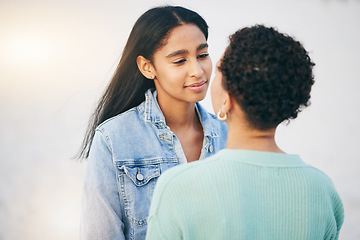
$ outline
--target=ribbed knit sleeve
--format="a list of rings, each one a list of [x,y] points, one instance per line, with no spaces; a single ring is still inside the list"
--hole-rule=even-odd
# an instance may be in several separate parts
[[[340,230],[343,224],[344,220],[344,209],[343,204],[339,195],[336,191],[335,188],[332,188],[332,196],[333,202],[332,200],[333,205],[332,208],[334,212],[334,216],[336,223],[336,229],[335,229],[329,232],[336,231],[336,237],[333,239],[337,239],[339,238]]]

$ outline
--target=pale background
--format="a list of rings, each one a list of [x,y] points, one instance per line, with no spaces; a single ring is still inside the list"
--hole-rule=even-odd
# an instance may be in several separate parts
[[[281,148],[290,153],[299,153],[306,162],[321,169],[331,177],[343,200],[346,216],[340,239],[360,239],[360,178],[359,127],[360,83],[360,0],[354,0],[259,0],[255,1],[227,0],[202,1],[188,0],[184,1],[116,0],[0,0],[0,240],[78,239],[78,231],[82,182],[86,162],[71,160],[80,145],[89,116],[112,74],[133,24],[142,13],[151,7],[166,3],[183,5],[200,13],[207,21],[210,27],[209,46],[214,65],[229,42],[227,37],[239,28],[259,23],[277,27],[281,31],[294,36],[303,43],[315,63],[315,83],[312,94],[312,105],[287,127],[281,126],[276,137]],[[210,100],[209,96],[202,102],[208,110],[212,112]]]

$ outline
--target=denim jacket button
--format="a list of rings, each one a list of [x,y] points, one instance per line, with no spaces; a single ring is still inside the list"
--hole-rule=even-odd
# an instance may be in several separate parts
[[[213,152],[213,146],[211,144],[209,147],[209,151],[210,153]]]
[[[144,178],[144,176],[140,173],[139,172],[136,176],[136,177],[138,181],[142,181]]]

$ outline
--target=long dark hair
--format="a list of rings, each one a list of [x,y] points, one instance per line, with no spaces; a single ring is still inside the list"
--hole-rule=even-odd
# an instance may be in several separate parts
[[[88,128],[85,135],[82,145],[77,157],[80,158],[88,158],[96,127],[104,121],[128,110],[140,104],[145,98],[144,94],[150,88],[155,88],[154,82],[144,77],[138,68],[136,58],[140,55],[151,61],[155,52],[165,44],[171,30],[175,27],[188,23],[195,24],[203,33],[206,39],[208,38],[208,26],[204,19],[197,13],[188,9],[178,6],[164,6],[150,9],[141,16],[136,22],[132,29],[124,49],[119,63],[110,83],[100,100],[93,114],[90,119]]]

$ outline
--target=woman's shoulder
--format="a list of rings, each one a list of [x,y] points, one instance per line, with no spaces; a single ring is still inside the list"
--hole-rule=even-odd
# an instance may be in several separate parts
[[[134,107],[126,111],[108,119],[101,123],[96,129],[97,131],[101,131],[101,132],[105,131],[107,132],[116,130],[124,128],[131,128],[133,124],[135,127],[135,125],[139,126],[140,123],[141,125],[142,119],[142,115],[139,110],[138,107]]]

